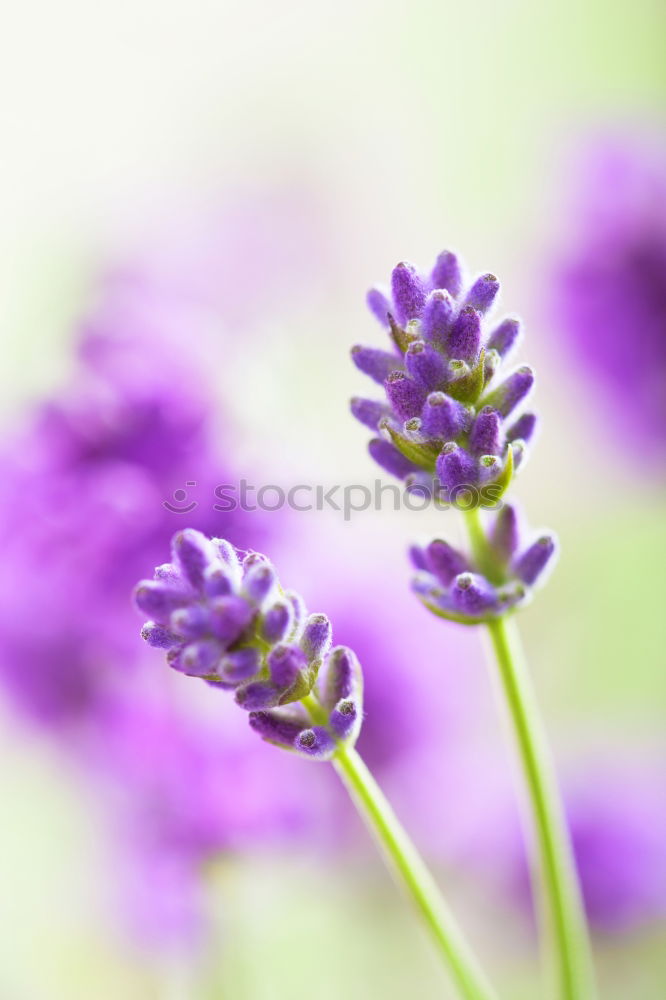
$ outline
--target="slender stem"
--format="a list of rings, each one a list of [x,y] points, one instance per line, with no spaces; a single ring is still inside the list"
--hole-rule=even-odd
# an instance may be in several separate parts
[[[349,792],[361,816],[383,851],[396,877],[411,897],[430,931],[461,997],[467,1000],[492,1000],[496,995],[486,979],[442,897],[433,878],[366,765],[353,748],[340,748],[331,762]]]
[[[563,1000],[591,1000],[596,995],[589,937],[579,885],[547,738],[526,665],[517,628],[512,620],[501,618],[487,624],[499,671],[501,685],[514,734],[526,787],[533,828],[535,863],[532,867],[533,888],[539,902],[544,939],[548,946],[549,960],[556,965],[558,996]],[[473,552],[482,566],[488,561],[489,555],[478,510],[466,515]]]
[[[460,996],[466,1000],[495,1000],[496,994],[489,984],[441,895],[436,883],[373,776],[355,749],[341,745],[331,761],[357,808],[360,815],[382,851],[397,880],[411,897],[429,929]],[[325,724],[327,716],[315,695],[310,694],[301,700],[315,724]]]

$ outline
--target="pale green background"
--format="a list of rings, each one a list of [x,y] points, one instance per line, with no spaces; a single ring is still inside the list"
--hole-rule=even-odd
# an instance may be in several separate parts
[[[98,260],[144,236],[154,221],[244,183],[303,178],[322,200],[329,271],[303,306],[263,320],[266,348],[248,383],[263,390],[264,408],[251,405],[247,382],[230,402],[244,429],[249,460],[296,435],[322,478],[333,461],[353,482],[371,479],[359,431],[345,415],[345,398],[363,386],[346,359],[348,345],[372,334],[361,300],[365,287],[405,256],[427,264],[443,244],[459,249],[474,270],[491,268],[503,278],[503,304],[525,316],[530,334],[524,351],[536,361],[545,431],[518,488],[535,522],[556,525],[563,542],[563,561],[548,591],[524,619],[526,639],[549,721],[563,755],[612,735],[619,746],[658,741],[666,686],[659,656],[665,640],[660,590],[665,542],[660,492],[653,482],[631,479],[595,416],[575,428],[568,372],[556,331],[545,327],[538,305],[541,255],[561,237],[565,155],[578,136],[608,124],[658,124],[664,101],[664,10],[656,0],[625,2],[476,2],[184,3],[147,0],[109,4],[28,2],[6,9],[0,45],[0,109],[3,146],[0,192],[0,308],[3,342],[3,412],[56,383],[68,365],[66,345]],[[2,733],[0,860],[0,998],[11,1000],[62,1000],[207,996],[176,969],[147,968],[109,935],[98,898],[102,860],[94,815],[45,745],[26,743],[7,718]],[[370,883],[309,866],[278,872],[267,858],[218,873],[230,948],[220,956],[221,996],[242,1000],[287,1000],[299,996],[367,998],[446,996],[428,946],[400,908],[380,870]],[[624,942],[599,942],[605,999],[659,1000],[666,974],[656,932]],[[535,998],[521,932],[459,887],[459,901],[477,939],[515,1000]],[[401,545],[407,528],[389,520]],[[284,378],[278,389],[272,376],[277,363]]]

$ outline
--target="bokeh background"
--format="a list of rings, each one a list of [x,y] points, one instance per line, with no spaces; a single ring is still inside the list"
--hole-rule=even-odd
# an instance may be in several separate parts
[[[458,531],[455,513],[324,512],[234,516],[214,512],[212,489],[219,482],[371,484],[377,475],[346,401],[367,388],[347,356],[356,340],[380,345],[379,329],[364,307],[365,290],[405,257],[427,266],[444,246],[460,252],[472,274],[491,269],[502,281],[501,309],[520,314],[528,331],[520,355],[535,365],[542,435],[516,489],[532,523],[557,529],[563,554],[550,584],[521,620],[527,649],[559,765],[591,919],[604,998],[655,1000],[663,995],[666,898],[663,459],[666,442],[666,165],[663,7],[656,0],[440,3],[127,3],[64,2],[13,5],[0,44],[0,109],[4,142],[0,240],[2,352],[0,708],[0,996],[9,1000],[200,998],[383,997],[447,995],[436,960],[324,766],[292,759],[250,737],[240,715],[202,686],[165,674],[160,655],[143,647],[128,596],[134,579],[166,558],[169,537],[184,521],[161,505],[186,487],[197,524],[269,552],[286,581],[333,618],[337,639],[356,646],[368,676],[368,712],[361,748],[434,867],[507,998],[534,998],[538,975],[510,768],[479,634],[429,619],[408,591],[407,543],[417,537]]]

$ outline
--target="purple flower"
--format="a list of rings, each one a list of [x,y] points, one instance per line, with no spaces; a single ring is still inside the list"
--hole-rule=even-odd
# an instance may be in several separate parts
[[[631,443],[631,453],[662,452],[666,444],[666,221],[666,148],[633,135],[619,140],[606,139],[588,147],[578,161],[568,242],[559,255],[551,299],[555,318],[568,338],[567,350],[580,360],[580,368],[592,389],[595,381],[607,401],[604,423]]]
[[[663,766],[655,766],[655,762],[611,757],[588,762],[577,769],[576,775],[566,780],[564,789],[567,818],[588,917],[593,926],[604,933],[626,933],[646,923],[666,918],[666,845],[662,834],[666,824],[666,806],[663,794]],[[510,888],[523,905],[528,906],[530,898],[528,867],[515,817],[511,822],[512,833],[513,864],[509,867],[511,878]]]
[[[182,515],[163,506],[173,495],[175,486],[196,478],[195,498],[212,492],[214,480],[228,468],[210,442],[213,408],[199,372],[176,345],[150,337],[114,335],[88,329],[81,343],[81,362],[70,387],[41,407],[27,425],[6,438],[2,446],[3,474],[0,490],[2,559],[0,568],[0,676],[25,714],[66,734],[68,727],[84,723],[115,694],[117,666],[132,671],[142,658],[140,646],[128,639],[131,612],[126,595],[147,560],[155,562]],[[214,513],[211,503],[198,505],[187,517],[208,531],[223,520],[229,535],[240,541],[248,515]],[[153,364],[159,350],[160,366]]]
[[[96,782],[107,812],[107,823],[121,863],[115,867],[112,903],[132,944],[169,954],[184,951],[188,957],[205,948],[209,929],[206,868],[225,853],[265,846],[267,839],[288,849],[304,849],[314,828],[327,821],[322,796],[321,775],[314,776],[290,755],[276,755],[254,738],[233,705],[216,703],[214,714],[202,711],[200,705],[183,697],[176,704],[162,682],[149,696],[143,691],[109,713],[104,746],[93,746]]]
[[[368,305],[391,337],[391,350],[357,346],[351,352],[357,368],[385,387],[386,403],[354,398],[351,411],[361,423],[384,434],[370,443],[371,456],[387,471],[408,482],[423,472],[436,479],[448,494],[462,487],[492,487],[494,500],[499,499],[525,455],[527,439],[534,429],[534,420],[524,416],[513,423],[513,435],[504,426],[506,418],[527,397],[535,377],[525,365],[500,380],[497,372],[519,334],[518,320],[508,319],[486,334],[483,317],[491,310],[499,291],[499,282],[493,274],[480,275],[464,292],[460,264],[451,252],[442,252],[430,274],[420,273],[412,264],[398,263],[391,277],[391,292],[374,288],[368,295]]]
[[[236,703],[250,713],[250,726],[266,741],[320,759],[330,759],[339,743],[354,743],[360,730],[362,681],[359,663],[352,651],[341,646],[329,651],[332,630],[327,617],[321,614],[305,616],[303,600],[295,593],[282,590],[273,567],[263,554],[238,551],[226,540],[212,539],[193,529],[185,529],[173,537],[171,563],[157,567],[153,580],[142,580],[133,591],[137,608],[151,618],[142,629],[142,637],[150,644],[167,651],[167,663],[176,671],[203,679],[213,686],[234,691]],[[302,701],[314,692],[319,712],[315,717]],[[282,629],[275,634],[276,609],[284,609]]]
[[[424,605],[439,616],[463,624],[476,624],[496,618],[525,605],[529,600],[537,583],[543,583],[547,570],[552,569],[557,551],[557,543],[552,533],[543,533],[529,542],[524,542],[515,507],[505,504],[495,515],[488,536],[488,556],[483,565],[477,565],[472,557],[459,552],[443,540],[435,540],[424,548],[413,546],[410,555],[417,572],[413,581],[413,589]]]

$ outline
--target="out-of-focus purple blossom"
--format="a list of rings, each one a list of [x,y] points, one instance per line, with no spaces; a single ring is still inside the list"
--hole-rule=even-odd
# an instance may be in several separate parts
[[[527,439],[531,436],[536,418],[526,414],[507,430],[504,423],[531,391],[535,375],[526,365],[499,379],[500,364],[518,339],[519,321],[509,318],[487,333],[484,329],[484,317],[492,308],[500,289],[496,276],[484,273],[464,289],[461,265],[451,252],[442,252],[428,275],[407,262],[399,263],[393,270],[390,290],[375,288],[368,293],[368,306],[389,335],[388,350],[356,345],[352,350],[354,365],[385,388],[386,404],[360,398],[352,399],[352,413],[359,421],[380,435],[370,442],[370,454],[387,472],[411,483],[434,478],[448,498],[464,487],[482,488],[497,502],[526,456]]]
[[[211,538],[193,529],[184,529],[172,538],[172,562],[158,566],[153,579],[140,581],[133,594],[138,609],[149,617],[141,632],[148,644],[167,651],[167,664],[178,672],[205,680],[209,685],[234,692],[237,704],[249,712],[250,726],[266,741],[317,759],[329,759],[339,745],[353,745],[359,734],[362,716],[362,675],[355,653],[345,647],[330,648],[333,628],[324,614],[306,615],[304,602],[297,593],[282,590],[275,570],[266,557],[253,551],[238,551],[226,540]],[[312,694],[319,708],[315,716],[303,702]]]
[[[265,537],[266,524],[258,515],[213,510],[213,486],[235,478],[228,425],[221,426],[208,372],[197,360],[198,315],[186,297],[180,301],[168,281],[150,291],[110,283],[81,331],[75,368],[68,383],[49,400],[36,406],[19,427],[6,433],[0,447],[4,474],[0,480],[0,681],[24,719],[38,724],[88,772],[107,800],[109,787],[123,787],[122,813],[108,819],[119,826],[115,846],[135,874],[135,881],[118,872],[118,882],[143,889],[125,903],[143,914],[140,922],[155,944],[168,947],[181,932],[183,946],[202,920],[202,865],[236,838],[237,845],[258,811],[264,840],[273,841],[284,814],[270,795],[278,755],[270,754],[229,797],[204,776],[215,766],[222,773],[240,773],[234,739],[203,748],[199,714],[173,725],[163,710],[159,727],[153,718],[155,695],[165,687],[146,648],[135,633],[135,614],[128,594],[145,566],[159,562],[171,536],[184,521],[212,534],[222,531],[236,543]],[[312,794],[299,815],[309,823],[317,811]],[[195,776],[195,763],[208,752],[210,759]],[[122,755],[125,746],[133,746],[135,759]],[[140,765],[150,758],[153,774]]]
[[[3,477],[0,486],[2,560],[0,564],[0,672],[20,707],[33,717],[59,728],[83,720],[115,690],[118,669],[131,669],[142,658],[141,648],[126,637],[132,612],[126,595],[146,559],[156,558],[182,516],[164,507],[177,485],[196,478],[200,490],[211,495],[214,480],[228,468],[210,441],[213,407],[202,378],[175,345],[149,337],[87,329],[81,344],[81,363],[71,386],[39,409],[27,426],[6,439],[2,447]],[[239,538],[243,518],[238,513],[221,515],[208,503],[199,505],[187,518],[209,529],[223,520],[230,536]]]
[[[629,134],[623,137],[607,138],[587,146],[576,160],[573,197],[565,246],[558,256],[552,298],[554,316],[567,337],[567,350],[580,360],[586,386],[593,390],[595,380],[606,396],[607,423],[615,433],[632,442],[632,453],[647,454],[666,447],[666,146]]]
[[[167,698],[163,684],[157,692],[138,691],[139,697],[113,707],[104,747],[93,748],[97,777],[110,830],[118,845],[124,863],[111,888],[134,943],[167,952],[204,948],[207,936],[207,869],[223,856],[238,851],[261,850],[269,840],[272,846],[292,849],[305,843],[319,817],[326,816],[320,781],[312,781],[299,762],[286,755],[277,755],[253,737],[237,712],[218,701],[212,714],[184,698]]]
[[[552,568],[558,545],[552,533],[544,533],[527,543],[523,540],[516,507],[506,504],[495,515],[489,532],[486,558],[483,564],[457,550],[444,540],[436,539],[424,547],[413,546],[410,554],[417,572],[413,581],[413,589],[425,606],[440,617],[464,624],[478,624],[504,615],[526,604],[536,584],[543,581],[546,570]]]
[[[566,812],[588,917],[598,931],[608,933],[626,933],[650,921],[663,920],[666,916],[666,800],[663,794],[663,762],[610,758],[585,763],[564,784]],[[529,876],[517,821],[514,816],[511,823],[514,862],[508,869],[511,873],[511,888],[525,908],[530,906]]]

